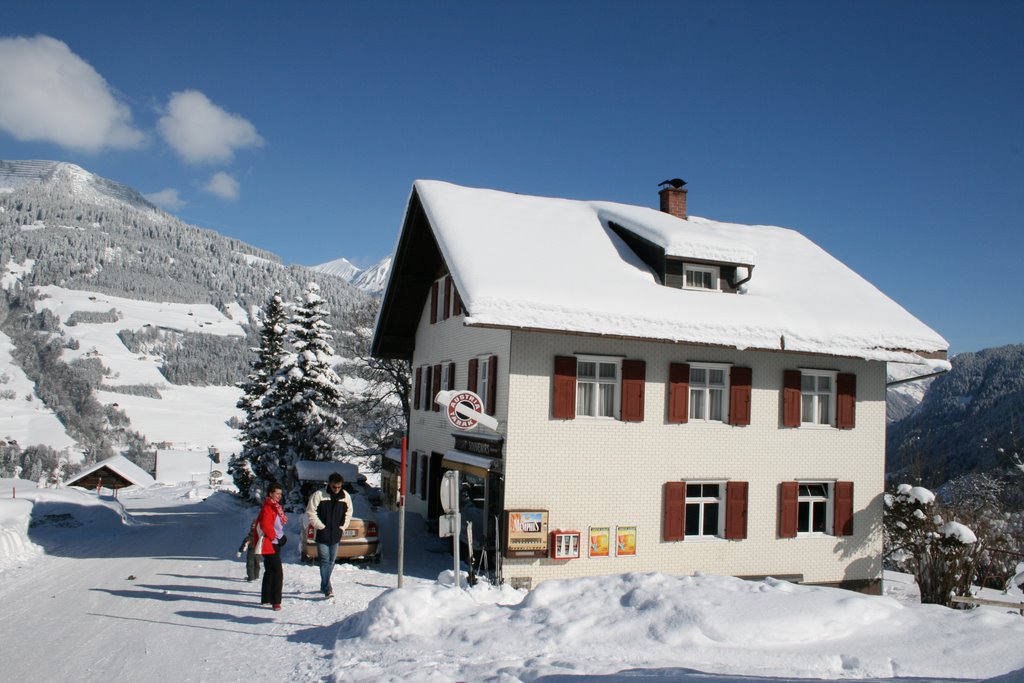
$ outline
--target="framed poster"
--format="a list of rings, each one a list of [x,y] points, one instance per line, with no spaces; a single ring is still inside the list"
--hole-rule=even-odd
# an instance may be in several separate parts
[[[637,526],[616,526],[616,555],[622,557],[627,557],[636,556],[637,552],[636,547],[636,542]]]
[[[610,527],[604,526],[602,527],[590,527],[589,536],[589,557],[609,557],[610,553]]]

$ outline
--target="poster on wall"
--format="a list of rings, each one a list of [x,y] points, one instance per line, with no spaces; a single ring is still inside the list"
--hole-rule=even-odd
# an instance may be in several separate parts
[[[610,554],[610,527],[605,526],[603,527],[590,527],[589,538],[589,557],[608,557]]]
[[[636,540],[637,526],[616,526],[616,555],[620,557],[631,556],[636,556]]]

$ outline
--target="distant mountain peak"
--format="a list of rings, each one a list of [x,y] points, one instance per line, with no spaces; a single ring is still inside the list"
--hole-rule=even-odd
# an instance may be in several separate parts
[[[310,268],[313,270],[337,276],[344,279],[355,287],[373,296],[378,297],[382,294],[389,276],[392,263],[392,256],[388,256],[375,264],[365,269],[360,269],[345,258],[339,258]]]
[[[150,202],[139,192],[127,186],[94,174],[75,164],[68,162],[45,160],[0,160],[0,191],[11,191],[34,184],[47,185],[59,185],[75,194],[84,196],[100,203],[123,202],[139,208],[160,211],[157,207]]]

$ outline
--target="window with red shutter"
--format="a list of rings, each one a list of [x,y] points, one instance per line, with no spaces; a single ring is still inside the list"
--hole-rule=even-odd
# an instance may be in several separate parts
[[[468,360],[467,383],[467,389],[475,393],[477,391],[478,369],[478,358],[472,358]]]
[[[726,485],[726,515],[725,538],[736,540],[745,539],[747,535],[748,495],[748,482],[736,481],[729,481]]]
[[[783,427],[799,427],[801,423],[801,372],[797,370],[785,370],[784,374],[782,400],[783,402]]]
[[[839,373],[837,377],[836,384],[837,394],[836,417],[836,427],[840,429],[852,429],[855,425],[856,381],[856,375],[847,373]]]
[[[435,324],[438,319],[437,313],[438,299],[438,282],[436,281],[431,285],[430,300],[430,323]]]
[[[644,420],[645,376],[645,360],[622,360],[622,380],[621,417],[622,421],[639,422]]]
[[[554,361],[552,413],[554,419],[574,419],[576,415],[576,381],[577,361],[575,357],[556,356]]]
[[[441,364],[433,365],[432,378],[432,390],[428,398],[428,402],[434,412],[440,412],[440,407],[434,399],[441,389],[442,384],[441,369]]]
[[[685,536],[684,528],[686,496],[686,482],[666,482],[664,486],[664,504],[663,541],[682,541]]]
[[[667,422],[672,423],[686,423],[688,419],[689,384],[690,368],[689,364],[681,363],[671,363],[669,370],[669,394]]]
[[[834,522],[833,533],[837,536],[853,536],[853,529],[854,503],[853,498],[853,482],[836,482],[834,486]]]
[[[752,369],[748,367],[731,367],[730,375],[729,425],[745,426],[750,424],[751,411]]]
[[[795,538],[797,534],[798,508],[798,482],[782,482],[779,486],[779,536],[785,538]]]
[[[452,281],[450,276],[445,276],[444,281],[443,312],[443,319],[446,320],[450,317],[451,305]]]
[[[497,355],[492,355],[487,360],[488,372],[488,380],[486,392],[486,396],[482,398],[485,405],[485,410],[486,414],[493,416],[496,410],[496,394],[497,372]]]

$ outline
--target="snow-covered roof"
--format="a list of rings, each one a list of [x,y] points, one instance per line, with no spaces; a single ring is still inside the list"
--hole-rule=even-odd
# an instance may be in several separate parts
[[[416,180],[410,209],[418,196],[440,253],[467,309],[465,324],[595,334],[632,338],[805,352],[919,363],[918,353],[942,355],[949,347],[947,341],[845,265],[795,230],[771,226],[725,223],[691,216],[686,221],[653,209],[607,202],[558,199],[463,187],[440,181]],[[654,271],[624,242],[610,222],[662,248],[668,256],[755,266],[743,293],[696,291],[663,286]]]
[[[305,481],[327,482],[330,475],[335,472],[339,473],[347,483],[357,483],[363,476],[359,474],[357,466],[351,463],[332,461],[318,461],[300,460],[295,463],[298,479]]]
[[[135,485],[145,488],[154,484],[156,480],[140,467],[122,455],[116,455],[98,462],[73,476],[66,484],[71,486],[76,481],[82,480],[92,473],[104,468],[108,469]]]

